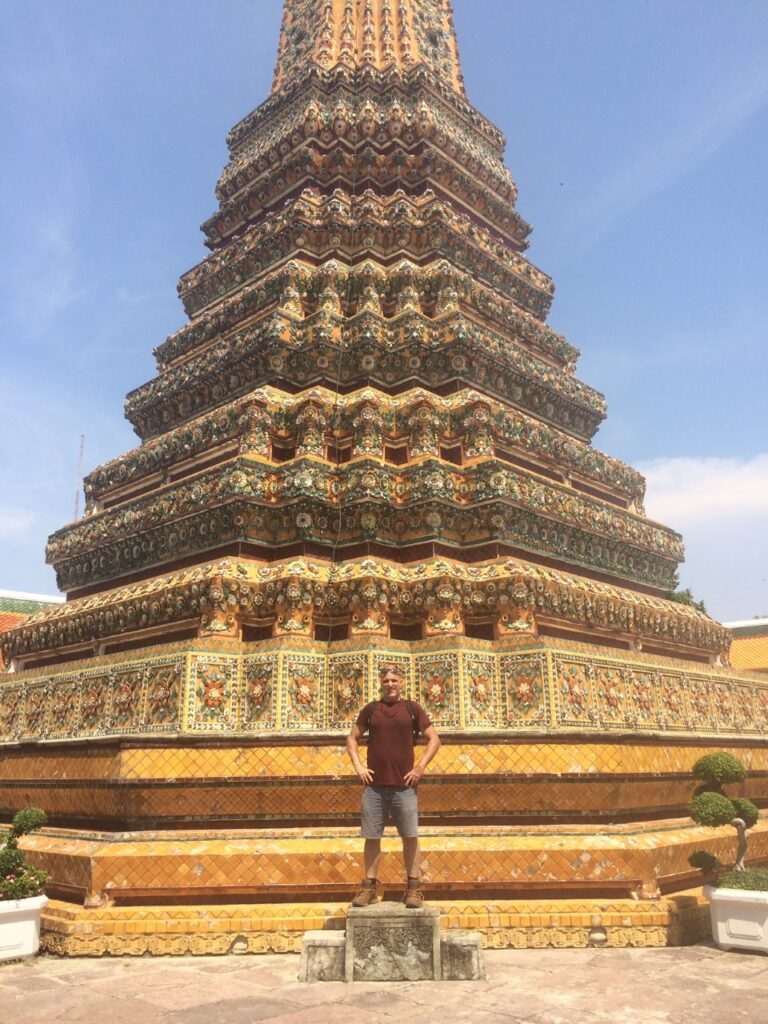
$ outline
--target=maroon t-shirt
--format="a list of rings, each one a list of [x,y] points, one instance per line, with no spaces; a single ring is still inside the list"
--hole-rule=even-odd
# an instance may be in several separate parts
[[[406,785],[404,777],[414,767],[414,747],[413,742],[414,724],[405,700],[401,699],[391,705],[379,700],[367,724],[365,710],[360,712],[356,724],[362,733],[368,732],[367,766],[374,772],[373,786],[397,786],[402,787]],[[421,734],[432,724],[423,708],[414,702],[410,702]]]

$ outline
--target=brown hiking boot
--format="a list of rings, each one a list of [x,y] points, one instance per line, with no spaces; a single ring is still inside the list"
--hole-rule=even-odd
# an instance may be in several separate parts
[[[364,907],[377,902],[377,879],[365,879],[363,882],[361,888],[351,902],[351,906],[356,907]]]
[[[420,880],[408,878],[407,886],[403,901],[406,908],[413,909],[422,909],[424,902],[424,895],[420,887]]]

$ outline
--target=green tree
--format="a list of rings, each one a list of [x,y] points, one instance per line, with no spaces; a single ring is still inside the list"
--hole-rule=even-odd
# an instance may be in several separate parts
[[[690,588],[680,589],[680,583],[679,574],[675,573],[672,582],[672,587],[666,594],[667,599],[683,604],[691,606],[706,615],[706,608],[703,600],[697,601]]]

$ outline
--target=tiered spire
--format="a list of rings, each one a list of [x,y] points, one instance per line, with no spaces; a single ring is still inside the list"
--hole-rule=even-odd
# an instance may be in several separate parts
[[[380,70],[396,68],[404,72],[419,64],[423,65],[462,96],[464,89],[453,22],[450,0],[288,0],[285,5],[275,76],[272,91],[277,92],[312,66],[325,70],[341,65],[348,69],[369,66]]]
[[[545,323],[553,293],[552,280],[525,257],[528,227],[515,209],[516,188],[503,162],[503,136],[465,99],[449,0],[286,0],[273,95],[229,132],[230,158],[217,187],[219,208],[204,226],[211,254],[180,278],[179,292],[190,321],[156,349],[158,375],[128,395],[126,412],[142,442],[139,448],[92,472],[86,482],[87,516],[51,536],[48,553],[62,587],[75,599],[49,629],[22,629],[4,641],[11,655],[92,640],[112,630],[131,633],[199,617],[199,631],[241,638],[258,622],[259,636],[401,636],[426,636],[531,634],[541,626],[715,652],[723,647],[723,630],[696,612],[663,602],[683,550],[678,534],[644,518],[642,477],[590,445],[606,409],[602,396],[574,375],[578,352]],[[175,594],[148,603],[135,588],[164,593],[163,573],[175,570]],[[217,558],[240,558],[233,611],[230,570],[215,569]],[[78,598],[93,604],[93,595],[111,614],[79,613]]]
[[[357,780],[344,779],[338,739],[377,690],[380,665],[396,662],[443,737],[442,785],[430,789],[432,823],[589,822],[669,814],[675,781],[658,775],[658,765],[694,763],[692,731],[706,731],[705,747],[751,736],[756,752],[768,726],[768,687],[721,670],[728,633],[699,610],[666,599],[683,547],[678,534],[644,516],[642,476],[591,445],[606,408],[603,396],[576,377],[577,350],[547,324],[553,282],[526,258],[528,227],[515,209],[516,188],[503,163],[503,137],[464,97],[448,0],[287,0],[274,91],[228,136],[229,158],[217,187],[218,208],[204,226],[209,252],[178,284],[188,322],[156,347],[157,373],[127,398],[126,413],[141,443],[95,470],[86,479],[86,515],[51,536],[47,556],[68,599],[2,634],[4,659],[13,669],[0,682],[0,743],[12,744],[0,783],[0,805],[14,809],[31,799],[57,814],[58,823],[143,830],[126,855],[95,854],[90,827],[76,859],[69,831],[60,842],[57,881],[80,893],[87,873],[91,893],[183,892],[221,884],[232,894],[250,878],[284,886],[287,871],[281,848],[265,858],[232,841],[230,827],[351,825],[359,803]],[[491,863],[464,836],[462,860],[449,836],[439,870],[454,891],[476,874],[481,891],[496,890],[503,875],[529,886],[531,874],[614,885],[614,873],[639,877],[636,858],[617,851],[615,864],[531,852],[524,865],[517,847]],[[302,855],[298,890],[339,881],[347,855],[330,864],[327,838],[317,838]],[[228,831],[203,857],[192,842],[157,844],[158,827],[215,829]],[[653,860],[681,878],[686,861]]]

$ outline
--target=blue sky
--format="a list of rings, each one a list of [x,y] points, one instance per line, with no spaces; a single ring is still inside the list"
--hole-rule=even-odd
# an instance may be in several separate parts
[[[717,618],[728,620],[768,613],[768,288],[768,5],[761,0],[703,4],[698,0],[454,0],[456,22],[469,99],[508,136],[507,163],[519,186],[518,210],[534,227],[529,257],[553,277],[557,291],[550,322],[582,350],[578,376],[607,394],[610,412],[595,445],[641,469],[649,478],[647,512],[684,533],[688,555],[680,575]],[[226,158],[224,139],[229,128],[269,94],[282,6],[280,0],[130,0],[5,0],[0,45],[0,139],[0,237],[3,254],[0,330],[3,429],[0,433],[0,588],[54,593],[53,573],[43,562],[46,536],[74,517],[80,435],[85,434],[85,471],[134,445],[136,439],[121,413],[124,395],[154,375],[151,349],[184,322],[175,282],[206,253],[197,226],[215,209],[213,186]]]

